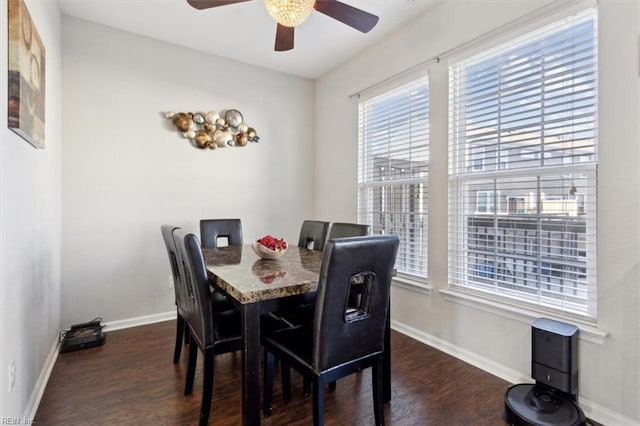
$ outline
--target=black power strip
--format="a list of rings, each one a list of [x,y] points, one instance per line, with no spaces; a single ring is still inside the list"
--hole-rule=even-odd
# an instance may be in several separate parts
[[[92,321],[86,323],[76,324],[72,325],[70,329],[64,330],[60,333],[60,353],[70,352],[81,349],[103,345],[105,343],[106,337],[102,331],[103,325],[100,324],[102,318],[97,318]]]

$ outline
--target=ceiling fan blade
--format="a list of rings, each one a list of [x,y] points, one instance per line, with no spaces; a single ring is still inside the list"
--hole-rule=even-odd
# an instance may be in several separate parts
[[[227,5],[244,2],[250,0],[187,0],[187,3],[196,9],[201,10],[221,6]]]
[[[275,43],[275,51],[287,51],[293,49],[294,45],[294,27],[287,27],[282,25],[278,23],[277,26],[276,36]]]
[[[366,33],[375,27],[379,19],[378,17],[374,15],[362,10],[336,0],[316,0],[314,7],[317,11],[341,22],[361,32]]]

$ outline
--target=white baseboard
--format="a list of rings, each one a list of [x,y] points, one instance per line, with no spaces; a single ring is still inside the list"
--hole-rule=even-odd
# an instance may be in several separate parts
[[[47,384],[58,357],[59,349],[59,341],[56,335],[56,338],[38,378],[34,386],[33,390],[25,408],[23,418],[28,419],[34,419]]]
[[[112,331],[154,323],[176,319],[176,310],[173,311],[125,319],[108,322],[104,323],[104,332]]]
[[[391,319],[391,326],[392,329],[468,363],[500,378],[510,383],[529,383],[533,382],[530,376],[504,366],[488,358],[479,355],[473,352],[431,335],[415,328]],[[580,396],[579,403],[585,414],[588,418],[604,425],[629,426],[638,426],[638,421],[623,415],[608,408],[593,402]]]
[[[582,408],[587,418],[591,419],[601,424],[609,426],[636,426],[640,425],[639,421],[630,418],[608,408],[584,398],[580,397],[579,402],[580,407]]]
[[[465,362],[490,373],[508,382],[513,383],[532,382],[530,377],[515,370],[507,368],[505,366],[490,359],[479,355],[473,352],[431,335],[417,329],[394,320],[391,320],[391,328],[414,339],[433,347]]]

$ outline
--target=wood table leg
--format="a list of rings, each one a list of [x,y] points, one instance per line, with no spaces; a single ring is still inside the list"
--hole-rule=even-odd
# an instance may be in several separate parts
[[[260,425],[260,330],[260,305],[257,303],[241,304],[242,336],[243,341],[242,358],[242,418],[244,426],[249,426]]]

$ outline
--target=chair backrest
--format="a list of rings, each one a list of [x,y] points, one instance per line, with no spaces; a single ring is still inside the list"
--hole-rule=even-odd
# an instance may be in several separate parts
[[[299,236],[298,247],[311,248],[318,251],[323,251],[330,223],[329,222],[305,220],[302,225]]]
[[[161,225],[161,231],[168,255],[172,272],[174,284],[175,302],[180,315],[186,315],[187,303],[187,290],[182,278],[182,277],[178,263],[178,256],[174,236],[174,231],[179,230],[179,227],[170,225]]]
[[[200,221],[200,234],[202,247],[211,248],[216,248],[218,245],[218,238],[223,237],[228,238],[228,245],[239,246],[243,246],[243,240],[241,219],[204,219]]]
[[[175,230],[174,234],[177,250],[180,269],[188,290],[189,302],[189,307],[186,320],[191,330],[191,336],[203,350],[214,343],[213,317],[210,287],[200,243],[196,235],[187,233],[182,230]]]
[[[324,252],[317,292],[314,328],[312,363],[318,372],[367,355],[383,352],[384,336],[389,299],[391,281],[399,243],[398,237],[393,235],[374,235],[330,240]],[[350,293],[358,293],[359,302],[357,306],[349,306]]]
[[[371,229],[370,225],[351,223],[332,223],[330,227],[329,235],[327,239],[330,240],[330,239],[347,237],[364,236],[370,235]]]

